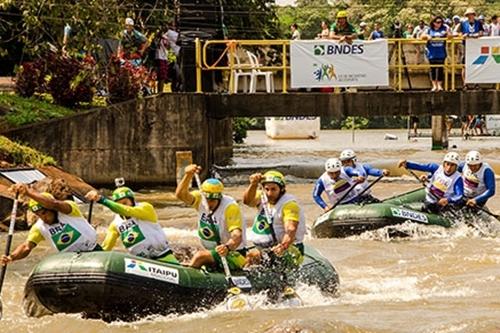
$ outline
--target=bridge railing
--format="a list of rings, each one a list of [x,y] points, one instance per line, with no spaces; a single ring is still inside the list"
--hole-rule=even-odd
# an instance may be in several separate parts
[[[288,76],[290,71],[289,58],[290,40],[211,40],[203,42],[196,38],[195,42],[196,54],[196,92],[203,93],[202,80],[202,72],[207,71],[222,71],[229,72],[229,93],[237,93],[234,90],[235,70],[247,71],[252,69],[252,65],[247,62],[240,63],[236,61],[240,49],[248,49],[260,47],[269,47],[279,52],[281,61],[279,65],[261,65],[257,68],[262,71],[270,71],[281,73],[281,93],[287,93],[289,88],[289,80]],[[465,66],[461,62],[460,53],[464,51],[462,47],[463,39],[455,37],[451,39],[432,39],[446,41],[447,57],[444,64],[429,64],[424,58],[426,41],[417,39],[388,39],[389,47],[389,68],[392,75],[392,82],[389,88],[398,91],[411,90],[410,75],[427,71],[433,68],[443,68],[444,74],[444,91],[453,91],[457,89],[457,77]],[[208,54],[212,54],[210,48],[216,48],[224,52],[219,52],[217,59],[209,59]],[[404,83],[405,76],[408,80],[407,88]],[[500,82],[495,87],[500,91]]]

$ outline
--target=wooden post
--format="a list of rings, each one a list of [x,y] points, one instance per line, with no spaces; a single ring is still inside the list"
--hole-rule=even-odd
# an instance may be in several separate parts
[[[192,155],[192,151],[176,151],[176,180],[178,185],[184,175],[184,171],[185,167],[193,163]]]
[[[442,150],[448,148],[448,139],[446,126],[445,121],[445,116],[432,116],[431,124],[432,128],[432,150]]]

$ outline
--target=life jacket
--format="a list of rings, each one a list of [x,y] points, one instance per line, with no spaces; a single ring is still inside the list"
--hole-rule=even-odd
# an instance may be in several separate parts
[[[351,187],[355,185],[355,183],[352,178],[347,175],[344,170],[342,170],[337,180],[333,180],[326,171],[320,178],[323,184],[328,197],[331,204],[335,204]],[[354,199],[357,195],[357,191],[353,190],[339,203],[347,203]]]
[[[270,214],[271,223],[267,220],[265,210],[261,202],[258,206],[258,213],[256,217],[251,231],[250,238],[255,245],[263,247],[270,247],[281,242],[285,234],[285,231],[283,217],[283,209],[284,205],[292,201],[297,201],[294,195],[286,193],[285,192],[274,206],[268,206]],[[306,222],[303,209],[300,209],[299,221],[295,237],[294,244],[299,244],[303,242],[306,231]]]
[[[121,240],[124,246],[131,254],[142,257],[149,258],[157,258],[171,250],[165,234],[159,224],[135,218],[131,218],[123,219],[120,215],[115,215],[115,219],[111,222],[115,225],[120,235]]]
[[[449,176],[445,174],[442,164],[436,171],[431,178],[426,188],[426,201],[432,203],[436,203],[442,198],[448,198],[452,196],[454,192],[454,188],[455,184],[461,177],[460,173],[456,171],[451,175]]]
[[[210,216],[210,213],[204,205],[200,204],[198,209],[199,213],[198,230],[198,235],[203,246],[207,249],[213,249],[219,244],[225,244],[230,238],[230,234],[227,229],[225,218],[225,213],[229,205],[234,203],[237,204],[235,200],[228,196],[224,195],[220,201],[219,205],[214,212]],[[244,221],[242,221],[242,241],[237,249],[242,249],[246,247],[246,230]]]
[[[483,162],[479,170],[475,173],[471,171],[467,164],[464,165],[462,174],[464,185],[464,196],[467,198],[473,198],[480,195],[484,193],[487,189],[484,179],[484,174],[486,170],[492,168],[488,164]]]
[[[39,218],[34,227],[38,228],[38,229],[45,239],[48,240],[55,249],[60,252],[86,252],[91,251],[97,246],[97,237],[95,229],[81,216],[73,216],[61,213],[62,212],[56,212],[57,222],[49,225]]]

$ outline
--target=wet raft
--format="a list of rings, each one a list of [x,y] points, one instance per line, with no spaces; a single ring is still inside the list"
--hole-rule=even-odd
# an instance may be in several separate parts
[[[132,256],[121,252],[93,252],[89,253],[61,253],[46,257],[34,268],[25,286],[24,309],[28,316],[39,316],[52,313],[83,313],[88,317],[109,320],[132,320],[153,314],[185,313],[212,306],[223,301],[226,296],[228,285],[224,275],[220,273],[210,273],[202,270],[162,263]],[[325,293],[334,295],[337,289],[338,277],[334,267],[314,249],[306,246],[305,259],[299,270],[286,276],[290,283],[301,282],[317,286]],[[233,276],[238,276],[243,288],[249,281],[252,293],[279,287],[280,281],[279,274],[270,270],[262,272],[248,271],[233,272]]]
[[[378,229],[387,226],[400,224],[409,221],[429,225],[437,225],[449,228],[452,224],[449,220],[439,215],[426,213],[422,212],[425,191],[423,188],[387,199],[380,203],[369,204],[365,205],[341,205],[331,211],[320,216],[315,222],[312,228],[312,232],[315,237],[322,238],[338,238],[361,234],[366,231]]]

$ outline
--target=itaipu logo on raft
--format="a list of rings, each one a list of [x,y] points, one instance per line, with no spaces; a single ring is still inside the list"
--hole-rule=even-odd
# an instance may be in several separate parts
[[[140,260],[128,258],[124,258],[125,273],[136,275],[152,279],[159,280],[175,284],[179,284],[179,272],[177,269],[165,266],[155,264]]]
[[[496,63],[496,64],[500,64],[500,45],[496,46],[492,46],[494,47],[486,46],[482,46],[480,52],[481,53],[479,57],[478,57],[473,61],[472,65],[484,65],[489,58],[492,57]]]

